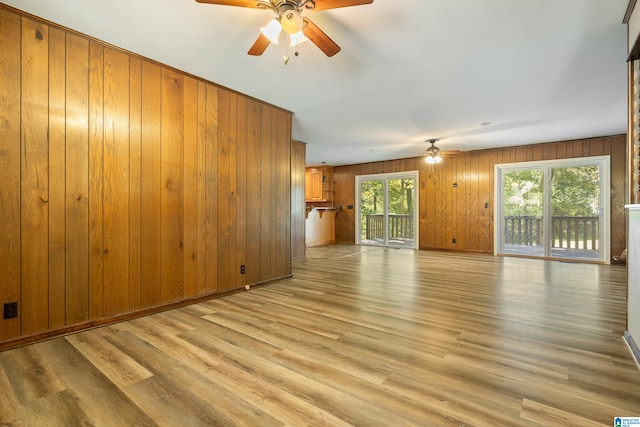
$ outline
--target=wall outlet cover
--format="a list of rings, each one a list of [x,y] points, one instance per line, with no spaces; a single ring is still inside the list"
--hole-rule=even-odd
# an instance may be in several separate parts
[[[16,302],[12,302],[10,303],[5,303],[4,306],[4,315],[3,317],[5,320],[8,319],[16,318],[18,315],[18,303]]]

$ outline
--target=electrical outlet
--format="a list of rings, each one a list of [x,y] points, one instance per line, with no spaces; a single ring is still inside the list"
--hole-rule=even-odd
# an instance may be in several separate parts
[[[453,238],[452,241],[453,244],[456,244],[457,240],[456,238]]]
[[[16,318],[18,315],[18,303],[16,302],[12,302],[10,303],[5,303],[4,306],[4,319],[9,319]]]
[[[246,272],[246,267],[244,264],[240,266],[240,274],[245,274]]]

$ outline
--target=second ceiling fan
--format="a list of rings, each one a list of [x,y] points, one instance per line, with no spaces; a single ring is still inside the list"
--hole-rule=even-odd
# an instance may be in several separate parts
[[[333,56],[340,51],[340,47],[325,33],[307,17],[303,17],[302,13],[305,9],[312,10],[325,10],[373,3],[373,0],[196,0],[196,2],[212,4],[272,10],[278,16],[271,23],[262,29],[260,34],[248,52],[249,55],[260,56],[272,42],[276,43],[281,31],[288,34],[293,44],[299,40],[303,40],[302,35],[313,43],[329,57]]]

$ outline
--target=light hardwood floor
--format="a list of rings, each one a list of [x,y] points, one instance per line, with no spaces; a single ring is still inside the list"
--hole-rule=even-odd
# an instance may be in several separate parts
[[[294,262],[294,278],[207,302],[43,342],[0,353],[0,425],[55,426],[88,425],[107,426],[160,425],[337,426],[613,426],[613,416],[640,416],[640,375],[621,337],[625,328],[626,268],[476,255],[349,246],[328,246],[308,249],[306,259]]]

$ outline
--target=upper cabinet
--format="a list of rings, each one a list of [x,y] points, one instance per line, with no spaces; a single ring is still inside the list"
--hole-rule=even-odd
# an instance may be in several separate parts
[[[322,171],[316,170],[307,170],[305,174],[305,201],[323,201],[322,181],[323,179]]]
[[[306,202],[333,202],[333,178],[332,167],[325,166],[321,167],[306,168],[305,179],[305,198]]]

